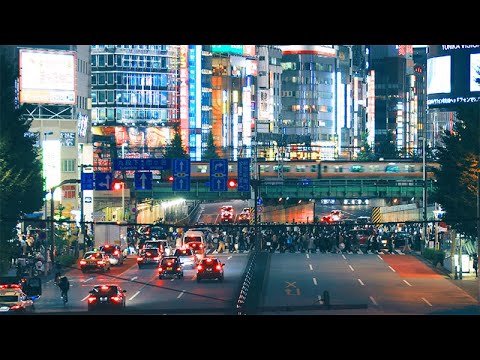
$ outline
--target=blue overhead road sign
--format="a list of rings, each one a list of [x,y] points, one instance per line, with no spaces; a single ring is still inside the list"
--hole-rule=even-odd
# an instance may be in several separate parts
[[[136,171],[134,177],[134,182],[136,191],[137,190],[152,190],[152,172],[142,172]]]
[[[227,187],[228,175],[228,159],[210,159],[210,191],[220,191],[224,192],[228,191]]]
[[[185,191],[190,192],[190,159],[172,159],[173,178],[172,191]]]
[[[111,190],[111,185],[113,178],[113,174],[108,172],[99,172],[95,173],[95,190],[99,191],[110,190]]]
[[[239,191],[246,192],[250,191],[250,175],[251,177],[250,168],[250,158],[238,158],[237,163],[238,173],[238,177],[237,190]]]
[[[170,159],[166,158],[150,158],[146,159],[113,159],[113,166],[114,170],[166,170],[170,168]]]

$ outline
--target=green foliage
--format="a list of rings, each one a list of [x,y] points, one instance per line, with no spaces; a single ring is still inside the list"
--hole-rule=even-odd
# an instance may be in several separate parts
[[[422,253],[422,256],[426,259],[432,262],[435,267],[438,263],[439,264],[443,266],[444,263],[445,253],[443,250],[438,250],[431,248],[425,248]]]
[[[368,142],[368,129],[367,131],[361,134],[361,149],[359,153],[357,155],[357,160],[364,161],[371,161],[376,159],[376,157],[374,153],[372,148]]]
[[[58,263],[62,265],[62,267],[66,267],[66,268],[70,267],[75,264],[77,259],[72,255],[65,254],[56,257],[56,263]]]
[[[384,139],[380,140],[378,145],[376,146],[375,151],[377,157],[379,158],[381,157],[385,159],[393,159],[398,157],[398,152],[395,143],[394,139],[393,134],[391,131],[387,131],[387,133]]]
[[[179,126],[177,123],[174,127],[175,133],[173,138],[170,143],[166,146],[165,154],[164,154],[166,158],[175,159],[183,158],[187,158],[189,157],[184,148],[182,144],[182,142],[179,130]]]
[[[210,130],[207,140],[207,145],[205,150],[203,154],[202,155],[202,160],[218,159],[219,157],[216,147],[214,143],[214,139],[212,130]]]
[[[459,231],[471,236],[476,236],[476,228],[475,224],[477,191],[477,182],[479,174],[480,134],[480,107],[475,104],[466,104],[461,107],[457,114],[458,120],[455,124],[452,132],[445,131],[442,137],[444,147],[437,148],[437,155],[440,169],[435,171],[437,181],[433,200],[441,205],[445,211],[444,220]]]

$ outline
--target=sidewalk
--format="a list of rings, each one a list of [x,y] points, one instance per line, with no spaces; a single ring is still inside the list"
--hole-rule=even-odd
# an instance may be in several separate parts
[[[434,267],[432,263],[424,258],[419,251],[413,251],[409,253],[415,256],[424,263],[431,268],[441,274],[449,277],[449,279],[452,283],[466,292],[479,302],[480,302],[480,297],[479,278],[475,277],[475,273],[463,273],[461,278],[455,279],[451,272],[442,266]]]

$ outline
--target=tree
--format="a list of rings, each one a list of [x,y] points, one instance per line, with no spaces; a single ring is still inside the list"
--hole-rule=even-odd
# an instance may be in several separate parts
[[[22,107],[15,109],[14,101],[15,97],[14,86],[15,76],[12,66],[0,54],[0,75],[3,79],[0,88],[0,272],[4,271],[9,261],[8,255],[9,241],[13,235],[13,230],[17,222],[23,213],[28,213],[39,210],[42,206],[44,194],[43,189],[42,164],[38,156],[38,151],[34,146],[34,138],[24,136],[30,128],[32,119],[22,116],[24,110]]]
[[[357,155],[357,160],[364,161],[371,161],[376,159],[376,157],[374,153],[372,148],[368,142],[368,130],[361,134],[361,149],[360,151]]]
[[[435,170],[436,180],[436,188],[432,199],[441,205],[445,212],[444,219],[456,229],[468,235],[476,237],[476,229],[475,218],[477,214],[476,207],[479,170],[480,138],[480,104],[465,104],[460,106],[457,115],[458,120],[454,125],[452,132],[445,131],[442,135],[444,146],[437,149],[438,162],[441,168]]]
[[[182,144],[179,127],[179,123],[174,124],[174,131],[175,133],[173,138],[170,142],[166,147],[164,155],[167,158],[173,159],[182,158],[187,158],[189,157],[184,148]]]
[[[217,159],[219,158],[216,147],[214,143],[214,139],[212,130],[211,129],[208,135],[206,148],[202,155],[202,159],[204,160]]]

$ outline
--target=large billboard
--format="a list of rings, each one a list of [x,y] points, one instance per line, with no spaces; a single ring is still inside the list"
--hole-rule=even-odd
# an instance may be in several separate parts
[[[242,45],[212,45],[212,52],[215,53],[224,53],[237,54],[242,55],[244,50]]]
[[[429,45],[427,64],[427,104],[429,108],[444,108],[454,110],[457,105],[465,103],[475,103],[480,102],[480,85],[475,80],[480,77],[480,45]]]
[[[19,91],[20,103],[63,105],[74,105],[76,100],[76,57],[74,52],[44,50],[26,49],[20,49],[19,56]]]

